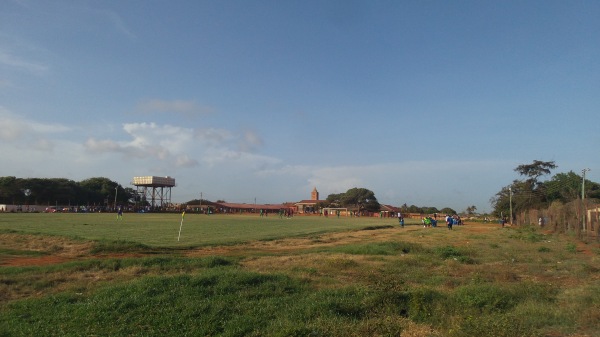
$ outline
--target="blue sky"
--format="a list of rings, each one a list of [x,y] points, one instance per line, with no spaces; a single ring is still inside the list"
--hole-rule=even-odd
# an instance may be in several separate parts
[[[5,0],[0,3],[0,118],[1,174],[22,177],[62,177],[78,181],[91,177],[107,177],[127,187],[136,175],[174,176],[173,202],[182,202],[197,198],[253,203],[276,203],[308,199],[314,186],[323,197],[355,187],[370,188],[382,204],[451,207],[460,212],[472,204],[480,211],[490,211],[489,198],[517,177],[514,167],[537,160],[556,161],[555,173],[590,169],[587,178],[600,182],[599,131],[600,81],[600,1],[165,1]]]

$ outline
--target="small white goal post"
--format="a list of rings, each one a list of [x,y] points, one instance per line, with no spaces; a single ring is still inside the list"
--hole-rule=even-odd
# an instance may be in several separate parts
[[[338,211],[340,216],[350,216],[350,213],[347,208],[322,208],[323,215],[328,214],[326,215],[337,216],[338,213]]]

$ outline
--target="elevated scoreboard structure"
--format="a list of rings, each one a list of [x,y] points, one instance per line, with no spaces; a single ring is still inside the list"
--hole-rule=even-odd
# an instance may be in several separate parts
[[[151,208],[154,209],[158,207],[162,209],[165,206],[171,204],[171,188],[176,186],[175,183],[175,179],[171,177],[143,176],[135,177],[133,179],[132,185],[136,186],[137,193],[146,201],[150,204]]]

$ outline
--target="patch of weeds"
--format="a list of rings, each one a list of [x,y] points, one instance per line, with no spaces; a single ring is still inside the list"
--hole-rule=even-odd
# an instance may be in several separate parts
[[[157,336],[180,335],[217,336],[282,335],[266,331],[274,317],[290,318],[293,323],[304,322],[306,318],[299,309],[300,317],[290,316],[290,310],[296,307],[300,300],[308,295],[302,282],[280,275],[267,275],[220,269],[214,269],[202,275],[194,276],[189,275],[146,277],[124,284],[108,285],[88,295],[79,295],[71,292],[27,300],[13,302],[0,314],[0,336],[90,336],[95,335],[118,336],[132,336],[136,335]],[[341,298],[338,308],[332,307],[342,314],[364,316],[368,308],[360,305],[361,296]]]
[[[600,270],[598,267],[591,265],[588,263],[584,263],[581,267],[581,273],[585,276],[589,275],[593,275],[597,274]]]
[[[577,253],[577,249],[576,244],[572,243],[568,243],[566,246],[567,253],[568,252],[573,253]]]
[[[493,248],[496,249],[501,247],[496,243],[491,243],[489,246],[491,247],[489,248]]]
[[[211,268],[226,266],[230,266],[234,264],[230,259],[228,259],[218,256],[208,256],[210,257],[203,258],[201,263],[204,267]]]
[[[444,305],[446,298],[444,294],[436,290],[425,288],[419,288],[409,292],[409,301],[408,316],[413,320],[417,322],[423,322],[430,323],[437,320],[436,318],[443,312]]]
[[[324,240],[323,240],[321,236],[312,236],[308,237],[309,241],[310,239],[312,243],[323,243],[326,241]]]
[[[313,267],[293,267],[291,270],[295,273],[305,274],[309,276],[315,276],[319,274],[317,269]]]
[[[4,255],[7,256],[41,256],[48,255],[46,254],[48,253],[39,251],[23,250],[16,249],[0,248],[0,256]]]
[[[419,252],[424,250],[420,244],[404,242],[377,242],[379,243],[374,243],[355,245],[348,245],[331,248],[330,251],[358,255],[388,255],[407,254],[413,252]]]
[[[372,230],[387,229],[394,228],[394,226],[388,225],[382,225],[380,226],[368,226],[361,229],[362,230]]]
[[[512,308],[517,304],[520,299],[516,297],[514,293],[507,288],[492,284],[486,283],[478,283],[464,286],[457,289],[453,295],[453,302],[455,305],[455,309],[464,314],[477,314],[499,312],[503,312]]]
[[[539,233],[536,227],[532,226],[524,225],[525,226],[518,227],[514,233],[508,237],[525,241],[532,242],[539,242],[544,240],[544,235]]]
[[[151,250],[149,246],[137,242],[133,242],[121,240],[119,241],[96,241],[93,248],[91,250],[91,254],[108,253],[121,253],[130,252],[149,251]]]
[[[477,262],[455,247],[453,246],[446,246],[442,247],[436,247],[434,250],[435,254],[444,259],[453,259],[462,263],[470,264],[474,264]]]
[[[538,248],[538,252],[544,253],[551,252],[551,249],[547,247],[543,246]]]
[[[351,259],[341,258],[336,258],[334,259],[329,261],[328,264],[332,267],[343,269],[351,269],[356,268],[360,265],[355,261]]]
[[[448,336],[455,337],[487,336],[504,337],[520,336],[523,337],[532,337],[540,335],[532,328],[523,323],[521,319],[507,315],[499,314],[493,314],[495,315],[475,316],[468,316],[463,320],[460,323],[457,328],[451,330]]]

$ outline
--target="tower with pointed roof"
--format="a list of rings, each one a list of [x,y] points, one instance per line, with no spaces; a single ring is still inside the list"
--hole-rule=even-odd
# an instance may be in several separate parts
[[[311,193],[311,200],[319,200],[319,193],[316,188],[316,186]]]

